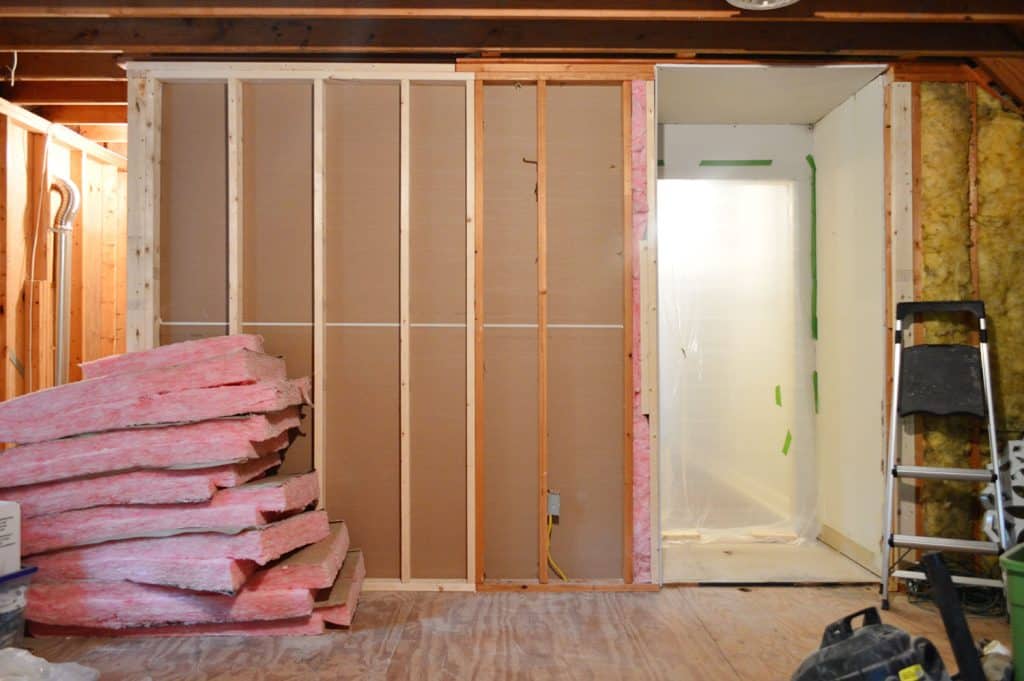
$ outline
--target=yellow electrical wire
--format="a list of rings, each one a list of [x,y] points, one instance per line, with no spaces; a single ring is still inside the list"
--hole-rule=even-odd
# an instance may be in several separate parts
[[[547,561],[549,565],[558,577],[564,582],[569,582],[568,578],[562,569],[558,565],[552,556],[550,547],[553,528],[553,517],[549,514],[547,517],[548,541],[547,552]]]

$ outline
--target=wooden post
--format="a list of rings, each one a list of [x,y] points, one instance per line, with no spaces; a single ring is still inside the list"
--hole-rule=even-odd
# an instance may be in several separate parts
[[[465,248],[466,304],[466,476],[466,504],[467,580],[476,582],[476,541],[477,535],[476,520],[476,406],[476,326],[475,322],[476,304],[476,188],[476,120],[475,89],[473,81],[467,80],[464,88],[465,120],[466,234]]]
[[[624,393],[623,418],[623,480],[622,493],[623,527],[622,572],[624,582],[628,584],[633,582],[633,366],[633,239],[632,212],[632,94],[630,81],[623,81],[621,88],[621,103],[623,174],[623,386]]]
[[[548,582],[547,556],[549,551],[547,524],[548,462],[548,335],[547,228],[547,147],[546,130],[547,84],[545,80],[539,80],[536,87],[537,145],[537,269],[538,291],[538,519],[538,581],[543,584]]]
[[[401,578],[404,583],[411,579],[411,436],[410,335],[410,134],[410,80],[402,79],[400,87],[400,309],[400,463]]]
[[[10,159],[8,151],[8,131],[10,123],[6,116],[0,116],[0,153],[3,161],[0,165],[0,348],[4,354],[0,358],[3,368],[0,372],[0,398],[7,399],[12,395],[7,391],[13,367],[9,357],[8,338],[8,320],[12,315],[13,310],[7,295],[7,286],[10,270],[8,259],[8,244],[9,228],[8,207],[9,175],[8,170]]]
[[[228,334],[242,333],[243,309],[243,284],[244,266],[243,233],[243,140],[244,134],[243,111],[243,84],[238,78],[230,78],[227,83],[227,180],[228,202],[227,224],[228,234]]]
[[[127,288],[128,292],[127,319],[127,351],[134,351],[152,348],[158,343],[159,267],[158,241],[159,237],[159,214],[160,84],[146,72],[132,73],[129,89],[129,184]]]
[[[326,334],[324,297],[325,275],[325,212],[324,175],[325,171],[324,96],[324,79],[316,79],[313,84],[313,307],[313,387],[314,391],[313,452],[313,466],[318,473],[319,487],[318,508],[325,508],[327,503],[325,447],[326,449],[326,378],[324,361]]]
[[[475,444],[474,448],[476,480],[475,515],[476,544],[475,549],[475,582],[482,585],[485,577],[484,553],[485,547],[485,527],[484,492],[485,483],[484,454],[485,441],[484,434],[484,288],[484,232],[483,216],[484,188],[484,82],[476,79],[473,83],[474,171],[474,252],[473,263],[475,276],[473,321],[475,342],[473,375],[475,387],[474,399]]]

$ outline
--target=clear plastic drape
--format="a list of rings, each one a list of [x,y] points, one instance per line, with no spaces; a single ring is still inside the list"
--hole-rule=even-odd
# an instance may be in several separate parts
[[[802,203],[796,183],[787,181],[671,180],[658,182],[659,351],[662,435],[661,444],[662,538],[667,542],[801,542],[816,535],[816,481],[813,423],[813,350],[807,318],[810,284],[806,271],[807,221],[800,218]]]

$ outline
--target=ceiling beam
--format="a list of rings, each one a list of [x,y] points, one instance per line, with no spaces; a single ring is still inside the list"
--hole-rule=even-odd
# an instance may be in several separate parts
[[[1024,59],[983,58],[978,60],[978,65],[984,72],[1001,90],[1014,99],[1018,106],[1024,105]]]
[[[78,52],[72,53],[19,51],[17,61],[16,82],[28,81],[73,80],[126,80],[126,71],[117,63],[118,53]],[[8,68],[14,64],[14,53],[0,51],[0,73],[9,80]]]
[[[0,0],[0,16],[14,17],[233,18],[404,18],[408,19],[451,18],[499,19],[692,20],[715,21],[740,16],[766,21],[800,19],[839,21],[947,21],[1006,22],[1024,20],[1024,6],[1017,0],[921,0],[911,3],[888,0],[807,0],[780,11],[742,12],[729,6],[722,0],[638,0],[628,3],[611,0],[308,0],[298,3],[293,0],[217,0],[124,0],[104,3],[97,0]]]
[[[345,19],[301,20],[243,19],[109,19],[101,21],[82,19],[6,19],[0,23],[0,50],[119,50],[159,54],[322,53],[434,52],[452,54],[467,54],[491,49],[506,53],[601,53],[804,54],[898,56],[1024,56],[1024,40],[1005,25],[971,23],[893,24],[778,22],[610,22],[602,21],[390,20],[370,21]]]
[[[51,122],[67,125],[107,124],[116,123],[127,123],[127,105],[55,105],[47,106],[32,107],[31,111],[37,115]]]
[[[125,104],[127,100],[127,82],[105,81],[35,81],[17,82],[14,88],[7,84],[0,85],[0,96],[22,106],[61,104]]]

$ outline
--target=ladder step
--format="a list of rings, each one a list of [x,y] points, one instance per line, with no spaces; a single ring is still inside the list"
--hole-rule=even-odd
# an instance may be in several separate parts
[[[1003,583],[1001,580],[975,577],[959,576],[950,576],[954,584],[973,586],[1003,588]],[[910,570],[895,570],[891,575],[896,578],[921,581],[927,579],[925,572]]]
[[[999,545],[993,542],[972,540],[952,539],[937,537],[929,537],[909,535],[891,535],[891,545],[896,547],[926,550],[944,550],[958,552],[996,555],[1000,553]]]
[[[988,469],[953,468],[943,467],[917,466],[907,466],[901,465],[896,467],[896,477],[907,478],[977,482],[994,482],[994,473]]]

